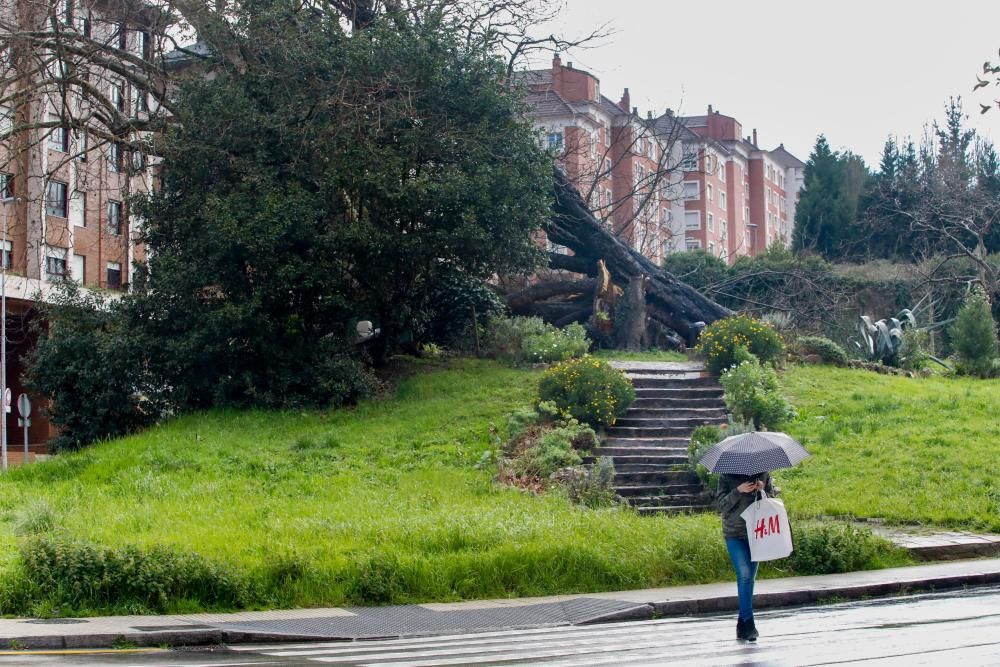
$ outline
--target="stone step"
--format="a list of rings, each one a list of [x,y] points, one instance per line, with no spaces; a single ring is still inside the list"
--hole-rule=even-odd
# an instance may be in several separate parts
[[[630,463],[618,462],[622,459],[631,457],[617,457],[615,460],[615,472],[621,474],[646,473],[661,473],[690,472],[688,461],[654,462]],[[644,457],[647,458],[655,458],[653,457]]]
[[[686,452],[690,442],[690,438],[684,437],[660,438],[635,438],[605,437],[601,446],[610,447],[652,447],[672,449]]]
[[[635,391],[637,399],[681,399],[704,398],[722,398],[723,392],[722,388],[708,387],[672,388],[656,388],[636,387]]]
[[[635,388],[683,389],[704,388],[719,388],[718,379],[711,377],[679,377],[640,375],[631,375],[630,378]]]
[[[701,373],[705,372],[703,363],[699,361],[683,361],[677,362],[610,360],[608,363],[615,368],[627,374],[632,373],[642,374],[651,373]]]
[[[660,487],[682,484],[701,484],[697,475],[689,470],[649,470],[643,471],[621,470],[616,467],[616,473],[614,480],[614,486],[637,486]]]
[[[615,466],[616,471],[621,467],[626,469],[635,466],[654,466],[657,468],[662,468],[666,466],[678,466],[687,465],[688,461],[688,457],[686,453],[682,454],[680,453],[671,455],[653,454],[636,454],[630,453],[634,450],[628,449],[629,454],[619,455],[612,455],[613,462]],[[596,463],[598,455],[584,457],[583,462],[589,464]]]
[[[702,486],[697,483],[690,483],[686,484],[682,483],[672,484],[653,484],[614,486],[615,493],[627,498],[632,497],[658,498],[663,497],[671,497],[689,494],[699,494],[702,490]]]
[[[623,427],[615,426],[606,428],[606,434],[608,438],[688,438],[695,427],[704,423],[711,423],[713,422],[701,422],[694,424],[688,424],[680,426],[636,427]],[[726,422],[723,420],[717,420],[713,423],[721,424]]]
[[[637,408],[630,407],[618,420],[617,424],[623,419],[663,419],[686,418],[697,418],[701,417],[726,419],[727,413],[724,405],[716,407],[701,408],[697,407],[685,407]]]
[[[594,457],[609,456],[613,457],[616,461],[621,457],[637,456],[654,457],[676,457],[682,460],[687,460],[687,449],[649,446],[630,446],[626,447],[608,446],[593,448],[592,453]]]
[[[614,426],[608,428],[609,433],[612,429],[627,428],[634,428],[647,429],[652,428],[685,429],[688,434],[699,426],[709,424],[721,425],[727,423],[725,414],[706,415],[691,417],[670,417],[660,418],[634,417],[627,415],[617,419]]]
[[[685,394],[680,394],[676,397],[659,398],[655,397],[641,397],[637,392],[637,399],[630,404],[629,410],[638,409],[725,409],[725,403],[721,395],[706,397],[690,397]]]

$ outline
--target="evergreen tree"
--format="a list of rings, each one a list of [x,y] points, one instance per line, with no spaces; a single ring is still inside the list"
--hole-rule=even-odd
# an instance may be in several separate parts
[[[839,154],[831,150],[824,136],[820,135],[805,167],[804,183],[796,213],[793,246],[796,250],[814,251],[829,259],[840,259],[850,255],[859,234],[856,221],[862,195],[869,186],[870,172],[860,157],[849,152]]]

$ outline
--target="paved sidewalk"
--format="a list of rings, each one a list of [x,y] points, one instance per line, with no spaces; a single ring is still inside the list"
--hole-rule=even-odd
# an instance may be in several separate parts
[[[229,614],[105,617],[81,619],[0,619],[0,647],[25,648],[82,648],[103,647],[127,641],[140,646],[160,646],[312,640],[345,640],[438,635],[535,627],[551,627],[735,610],[737,605],[735,583],[714,584],[567,596],[370,608],[307,609]],[[762,608],[891,595],[910,592],[1000,583],[1000,559],[980,559],[856,573],[763,580],[757,583],[755,607]]]

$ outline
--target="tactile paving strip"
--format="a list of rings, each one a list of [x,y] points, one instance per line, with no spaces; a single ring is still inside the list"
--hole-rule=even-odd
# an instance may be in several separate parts
[[[219,628],[229,631],[282,634],[331,638],[345,638],[362,639],[523,628],[530,627],[580,624],[612,614],[626,612],[637,607],[636,603],[612,600],[580,597],[560,602],[512,607],[435,611],[412,605],[376,608],[349,608],[354,616],[277,620],[268,620],[218,624]]]

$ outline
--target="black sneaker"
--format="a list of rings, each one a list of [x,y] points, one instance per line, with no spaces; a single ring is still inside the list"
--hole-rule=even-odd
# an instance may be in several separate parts
[[[744,638],[749,641],[753,642],[757,640],[759,636],[759,634],[755,626],[754,619],[749,619],[751,620],[746,621],[743,627],[744,634]]]
[[[747,638],[746,631],[746,622],[742,619],[738,619],[737,627],[736,632],[736,636],[738,640],[744,640]]]

